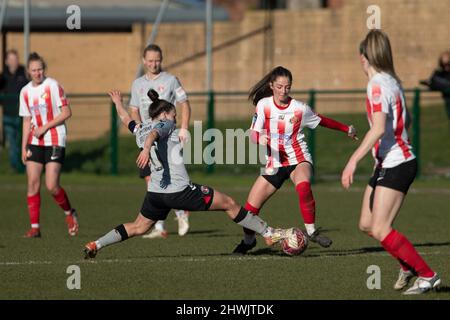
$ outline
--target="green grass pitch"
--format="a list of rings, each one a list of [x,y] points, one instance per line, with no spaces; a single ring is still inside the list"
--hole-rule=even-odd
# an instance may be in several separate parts
[[[358,231],[357,224],[364,183],[359,182],[348,192],[344,191],[337,182],[319,183],[313,187],[317,205],[318,225],[334,240],[334,244],[325,250],[312,243],[301,257],[284,256],[279,248],[267,248],[260,237],[257,246],[248,256],[234,257],[229,254],[242,237],[242,229],[220,212],[200,212],[191,214],[191,230],[184,238],[177,235],[177,224],[171,212],[166,223],[170,234],[167,240],[152,240],[137,238],[103,249],[93,261],[84,261],[82,252],[83,244],[99,237],[121,223],[133,220],[138,212],[145,193],[143,181],[133,176],[123,177],[106,177],[68,174],[63,177],[62,182],[80,216],[80,234],[76,237],[68,237],[63,214],[43,188],[41,221],[43,237],[39,239],[27,239],[21,238],[29,226],[25,200],[26,181],[24,176],[2,176],[0,187],[1,219],[0,228],[0,299],[214,299],[290,299],[294,300],[315,299],[449,299],[450,260],[449,215],[450,182],[446,179],[416,181],[394,226],[409,238],[432,267],[440,273],[443,282],[441,291],[418,297],[406,297],[391,288],[399,272],[397,262],[383,251],[377,242]],[[303,226],[294,189],[289,182],[266,204],[261,215],[273,226]],[[194,175],[193,181],[210,185],[244,202],[254,177],[250,176],[230,177],[221,175],[211,176]],[[66,285],[68,277],[67,268],[72,265],[79,265],[81,273],[81,290],[69,290]],[[367,268],[372,265],[380,266],[381,273],[381,289],[368,290],[366,283],[368,278]]]

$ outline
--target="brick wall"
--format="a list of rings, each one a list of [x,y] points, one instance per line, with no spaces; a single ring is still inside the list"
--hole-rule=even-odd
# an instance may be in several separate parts
[[[299,11],[274,11],[271,17],[264,11],[248,11],[241,22],[216,22],[214,28],[214,81],[214,89],[220,91],[246,91],[274,66],[282,65],[290,69],[294,75],[293,90],[364,88],[367,81],[360,67],[358,57],[358,45],[367,32],[366,23],[368,16],[366,10],[369,5],[376,4],[381,8],[381,25],[391,38],[397,72],[402,79],[405,87],[416,87],[419,79],[426,78],[435,67],[439,53],[450,48],[450,0],[344,0],[342,6],[335,9],[307,9]],[[145,40],[151,32],[151,26],[136,24],[132,33],[108,33],[104,34],[76,33],[43,34],[33,33],[31,37],[31,48],[45,56],[49,66],[48,74],[61,82],[68,93],[91,93],[104,92],[113,87],[128,92],[135,74]],[[157,41],[164,51],[164,66],[178,77],[188,92],[204,91],[205,86],[204,23],[165,23],[160,26]],[[244,97],[220,99],[216,111],[218,119],[250,117],[253,111]],[[71,121],[74,132],[88,132],[82,128],[84,124],[75,117],[107,117],[107,112],[95,112],[99,106],[74,109],[74,117]],[[328,99],[319,106],[321,112],[345,110],[350,111],[361,108],[359,101],[350,106],[346,101],[338,102]],[[204,99],[192,97],[193,119],[204,119],[206,114]],[[7,39],[9,47],[22,48],[22,34],[10,33]],[[107,130],[108,121],[103,121],[105,128],[97,130],[94,136]],[[260,31],[272,20],[272,30]],[[103,108],[109,107],[106,97]]]

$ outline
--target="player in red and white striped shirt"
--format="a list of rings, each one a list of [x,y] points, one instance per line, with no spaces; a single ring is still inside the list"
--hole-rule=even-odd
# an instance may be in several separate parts
[[[66,129],[65,122],[71,115],[71,110],[66,99],[64,91],[57,81],[45,76],[46,65],[43,59],[36,52],[29,55],[27,69],[32,80],[20,91],[20,115],[23,119],[22,146],[22,160],[26,167],[28,182],[27,199],[31,228],[24,237],[40,237],[40,177],[45,167],[45,178],[46,186],[59,206],[65,211],[69,234],[73,236],[78,233],[78,224],[77,213],[71,206],[66,193],[59,183],[60,171],[64,161],[66,140]]]
[[[309,239],[324,247],[330,246],[332,242],[328,237],[321,235],[315,227],[315,203],[311,188],[310,182],[313,172],[312,159],[304,138],[303,127],[314,129],[319,125],[344,132],[352,138],[356,138],[356,132],[353,126],[348,126],[313,112],[309,106],[290,97],[289,94],[292,82],[292,75],[290,71],[282,67],[276,67],[257,84],[252,89],[249,96],[256,108],[251,127],[253,141],[267,146],[265,174],[257,178],[249,194],[245,208],[254,214],[258,214],[265,202],[281,187],[285,180],[290,178],[295,185],[298,194],[301,212]],[[244,228],[245,235],[244,239],[235,249],[233,253],[238,254],[244,254],[256,245],[255,233]]]
[[[403,294],[420,294],[428,291],[440,285],[440,277],[426,263],[406,237],[393,228],[392,225],[399,211],[410,186],[415,178],[417,171],[417,162],[408,138],[407,130],[409,117],[406,106],[404,94],[394,68],[390,43],[386,34],[379,30],[371,30],[361,44],[360,49],[360,56],[363,69],[369,79],[367,90],[367,116],[371,127],[358,148],[353,154],[347,164],[342,174],[342,184],[347,190],[353,181],[353,175],[359,162],[371,149],[375,160],[375,169],[364,194],[359,225],[360,229],[379,241],[386,251],[398,260],[401,266],[398,279],[394,286],[396,290],[402,290],[415,275],[419,276],[412,287]]]

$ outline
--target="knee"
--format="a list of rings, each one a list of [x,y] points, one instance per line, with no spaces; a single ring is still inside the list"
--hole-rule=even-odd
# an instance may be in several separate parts
[[[232,198],[228,196],[227,197],[227,198],[225,202],[225,207],[226,205],[227,210],[233,209],[239,207],[239,206],[236,201]]]
[[[35,194],[39,192],[40,186],[40,181],[38,180],[29,180],[28,183],[28,193],[31,194]]]
[[[382,226],[374,226],[372,229],[372,237],[381,242],[387,236],[391,230],[391,228]]]
[[[46,183],[46,187],[49,192],[53,195],[57,194],[60,188],[57,184],[51,183]]]
[[[370,224],[365,223],[360,221],[358,226],[359,230],[365,233],[370,234],[372,230],[371,231],[371,227]]]

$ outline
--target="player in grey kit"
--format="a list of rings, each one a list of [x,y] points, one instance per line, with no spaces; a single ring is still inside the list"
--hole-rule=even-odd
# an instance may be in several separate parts
[[[136,162],[141,169],[151,161],[151,182],[140,211],[135,221],[120,225],[95,241],[87,243],[84,248],[85,258],[94,258],[99,250],[106,246],[120,242],[132,237],[141,235],[151,229],[158,220],[165,220],[171,209],[178,209],[194,211],[225,211],[232,220],[243,227],[253,230],[264,237],[266,244],[270,246],[289,236],[293,229],[276,229],[269,227],[265,221],[249,212],[239,205],[229,196],[207,186],[191,183],[183,162],[182,149],[176,130],[176,111],[174,105],[164,100],[159,100],[157,91],[151,90],[147,93],[153,102],[148,110],[152,121],[140,124],[130,118],[123,106],[120,91],[113,90],[109,93],[116,106],[117,111],[121,120],[136,137],[137,145],[143,149],[139,155]]]
[[[151,121],[148,110],[151,102],[146,93],[151,89],[158,92],[159,97],[171,103],[181,109],[181,129],[178,134],[179,138],[182,143],[186,142],[188,136],[187,132],[190,118],[190,105],[185,91],[176,77],[168,72],[163,71],[161,66],[163,57],[161,48],[153,43],[144,49],[142,61],[147,72],[133,82],[131,90],[130,110],[131,118],[137,122],[144,122]],[[178,233],[181,237],[188,232],[189,226],[189,212],[182,210],[175,211],[178,222]],[[164,221],[158,221],[150,233],[143,236],[145,238],[166,238],[168,235],[164,225]],[[145,179],[147,185],[149,184],[150,176],[150,170],[149,166],[144,166],[139,173],[140,177]]]

